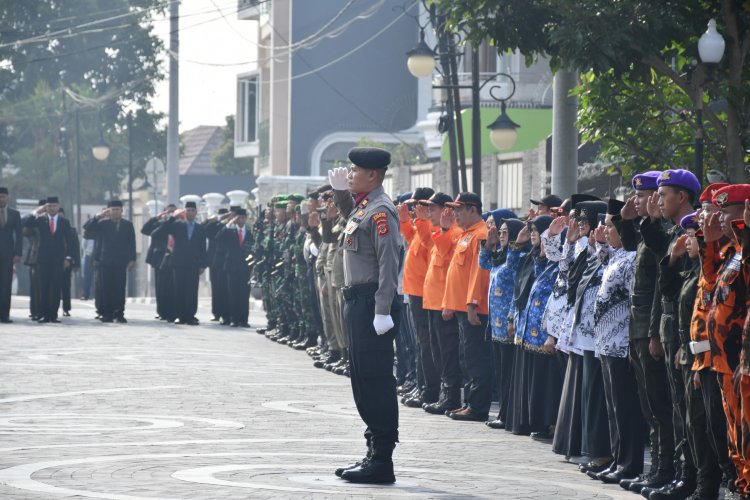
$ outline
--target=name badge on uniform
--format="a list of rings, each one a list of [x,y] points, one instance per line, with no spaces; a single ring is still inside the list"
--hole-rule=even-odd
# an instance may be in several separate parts
[[[358,227],[359,225],[359,221],[352,220],[348,222],[344,231],[345,234],[350,235],[354,233]]]

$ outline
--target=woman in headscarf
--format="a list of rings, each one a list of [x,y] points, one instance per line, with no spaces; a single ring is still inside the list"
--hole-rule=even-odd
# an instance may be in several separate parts
[[[511,309],[513,296],[511,292],[514,284],[518,259],[512,259],[508,263],[507,254],[509,242],[514,241],[525,224],[516,218],[514,213],[505,209],[496,209],[488,221],[488,237],[480,252],[479,261],[480,267],[490,270],[489,298],[490,312],[488,327],[491,334],[495,367],[496,384],[499,406],[497,418],[488,421],[487,425],[492,428],[501,429],[505,426],[514,349],[512,331],[509,331],[509,313]]]
[[[571,278],[568,291],[570,309],[569,316],[572,325],[570,343],[572,348],[582,353],[581,404],[581,417],[583,433],[582,454],[592,459],[586,464],[582,464],[578,469],[585,473],[591,471],[597,473],[607,468],[612,461],[609,430],[601,365],[596,356],[595,311],[595,304],[604,269],[593,238],[593,231],[604,219],[608,204],[602,201],[584,201],[576,205],[576,221],[581,235],[588,235],[589,239],[586,253],[579,255],[572,267],[576,279]]]
[[[534,268],[535,260],[539,254],[539,247],[532,247],[530,239],[530,226],[528,222],[536,217],[536,213],[532,210],[529,215],[527,223],[519,233],[515,242],[510,243],[508,253],[508,259],[519,258],[519,263],[514,285],[513,302],[513,321],[515,332],[514,343],[515,349],[510,390],[510,399],[506,425],[505,429],[517,435],[526,435],[530,434],[528,407],[528,384],[531,366],[527,361],[527,354],[523,348],[520,328],[524,325],[526,308],[531,288],[534,282]],[[522,251],[526,256],[521,257]]]
[[[528,395],[527,399],[530,431],[533,438],[539,440],[552,440],[559,405],[563,373],[560,365],[555,358],[554,344],[547,342],[548,334],[542,322],[545,308],[558,274],[558,261],[548,260],[541,236],[546,233],[553,220],[551,216],[543,215],[537,217],[530,222],[530,239],[534,253],[539,250],[534,259],[534,280],[523,318],[523,323],[518,326],[526,358],[526,362],[529,366]]]

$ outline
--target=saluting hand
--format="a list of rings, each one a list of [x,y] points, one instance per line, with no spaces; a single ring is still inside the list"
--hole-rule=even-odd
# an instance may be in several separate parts
[[[339,167],[331,169],[328,173],[329,183],[333,189],[341,191],[348,190],[348,169],[345,167]]]
[[[487,237],[485,244],[485,249],[489,251],[493,250],[499,242],[499,238],[498,231],[497,227],[493,224],[492,226],[488,228],[488,232]]]
[[[400,204],[398,205],[397,206],[397,210],[399,214],[400,222],[402,223],[406,223],[411,221],[411,217],[408,206],[404,204]]]
[[[455,222],[455,215],[452,209],[446,207],[441,213],[440,220],[440,224],[441,228],[446,229],[450,229]]]
[[[523,244],[530,240],[530,236],[528,228],[528,225],[524,225],[524,226],[519,232],[516,239],[516,243],[519,244]]]
[[[708,215],[704,220],[704,229],[703,227],[704,241],[707,243],[718,241],[723,235],[720,222],[720,212],[715,212]]]
[[[569,243],[573,243],[579,239],[580,233],[580,229],[574,218],[570,218],[568,226],[568,230],[566,238]]]
[[[606,227],[602,225],[598,225],[593,232],[593,234],[595,241],[601,244],[606,243]]]
[[[636,200],[636,196],[630,196],[621,209],[620,214],[623,220],[635,220],[637,217]]]
[[[679,258],[683,256],[687,251],[687,241],[689,237],[688,234],[684,234],[676,239],[672,248],[670,256],[670,264],[677,260]]]
[[[559,216],[552,221],[548,229],[549,236],[555,236],[561,233],[569,223],[569,220],[567,216]]]
[[[661,211],[659,207],[659,202],[660,196],[658,191],[653,193],[648,199],[647,204],[647,210],[649,215],[652,219],[657,220],[662,217]]]
[[[417,204],[415,207],[415,213],[417,218],[421,220],[426,220],[430,218],[430,213],[428,207],[423,205]]]

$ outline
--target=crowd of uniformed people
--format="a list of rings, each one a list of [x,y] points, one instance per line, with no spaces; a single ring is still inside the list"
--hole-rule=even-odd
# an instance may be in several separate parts
[[[742,499],[750,495],[750,352],[748,306],[750,235],[750,184],[711,184],[704,189],[692,172],[678,169],[640,173],[632,178],[633,195],[623,202],[579,193],[563,200],[553,194],[530,202],[535,206],[522,216],[503,208],[487,212],[478,194],[463,192],[454,197],[423,186],[388,201],[382,191],[382,178],[390,158],[369,150],[351,152],[352,170],[334,172],[328,184],[305,194],[277,195],[250,217],[244,207],[232,207],[198,223],[196,205],[188,201],[181,210],[173,205],[144,224],[141,232],[151,237],[146,262],[154,268],[158,319],[195,326],[199,277],[209,269],[214,322],[247,328],[250,286],[259,285],[268,325],[256,331],[274,341],[309,353],[316,367],[351,377],[355,400],[365,424],[368,451],[364,460],[335,472],[353,482],[393,482],[391,454],[397,440],[397,409],[390,409],[392,371],[402,405],[460,421],[473,421],[544,442],[594,480],[616,484],[652,499],[676,498],[717,499],[720,487]],[[65,273],[78,259],[77,238],[54,198],[40,200],[40,208],[22,220],[7,204],[7,190],[0,188],[0,321],[10,322],[6,262],[21,258],[20,234],[32,239],[32,315],[41,322],[56,322]],[[97,315],[103,322],[124,321],[126,274],[135,261],[134,225],[122,218],[122,203],[115,201],[85,224],[83,237],[94,242]],[[367,318],[377,336],[362,335],[359,319]],[[645,449],[650,449],[650,467],[644,467]],[[372,469],[379,459],[390,466]]]

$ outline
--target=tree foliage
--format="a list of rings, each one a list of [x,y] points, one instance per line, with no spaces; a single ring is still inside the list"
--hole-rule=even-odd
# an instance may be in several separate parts
[[[588,82],[584,94],[590,97],[588,104],[623,105],[621,124],[619,107],[611,108],[610,112],[597,115],[607,121],[597,121],[595,116],[588,120],[589,129],[597,129],[597,136],[615,142],[627,140],[618,136],[635,116],[628,107],[638,102],[653,116],[665,111],[656,86],[670,86],[665,92],[691,110],[703,100],[727,101],[723,115],[708,108],[703,112],[709,125],[709,144],[715,143],[722,157],[721,165],[736,182],[745,178],[743,170],[746,149],[750,146],[750,138],[747,131],[750,118],[750,73],[745,62],[750,46],[750,15],[740,0],[617,0],[505,0],[501,2],[482,0],[435,0],[454,26],[476,42],[489,37],[499,51],[518,50],[530,60],[539,54],[549,57],[553,69],[564,67],[593,75],[595,79]],[[716,18],[718,27],[726,42],[726,52],[711,82],[706,82],[707,68],[698,60],[695,68],[687,67],[698,58],[697,43],[710,18]],[[611,92],[633,95],[633,99],[613,98]],[[662,138],[674,125],[666,121],[666,128],[660,128]],[[707,98],[698,90],[701,86],[706,86]],[[600,101],[594,94],[598,91],[605,92]],[[596,107],[588,106],[587,111],[597,111]]]
[[[2,183],[14,189],[14,197],[39,197],[57,193],[67,203],[73,202],[76,182],[76,166],[80,165],[82,203],[102,202],[106,191],[119,193],[119,180],[125,175],[128,161],[128,134],[132,134],[134,174],[140,174],[147,159],[155,155],[163,156],[165,141],[159,122],[162,116],[153,112],[150,103],[156,83],[164,76],[157,57],[163,47],[153,30],[152,20],[167,4],[158,0],[82,0],[73,2],[0,0],[0,164],[12,164],[19,170],[15,176],[2,178]],[[98,162],[91,157],[91,146],[101,137],[110,144],[112,151],[107,162]],[[129,112],[133,116],[131,131],[126,128],[126,116]]]

